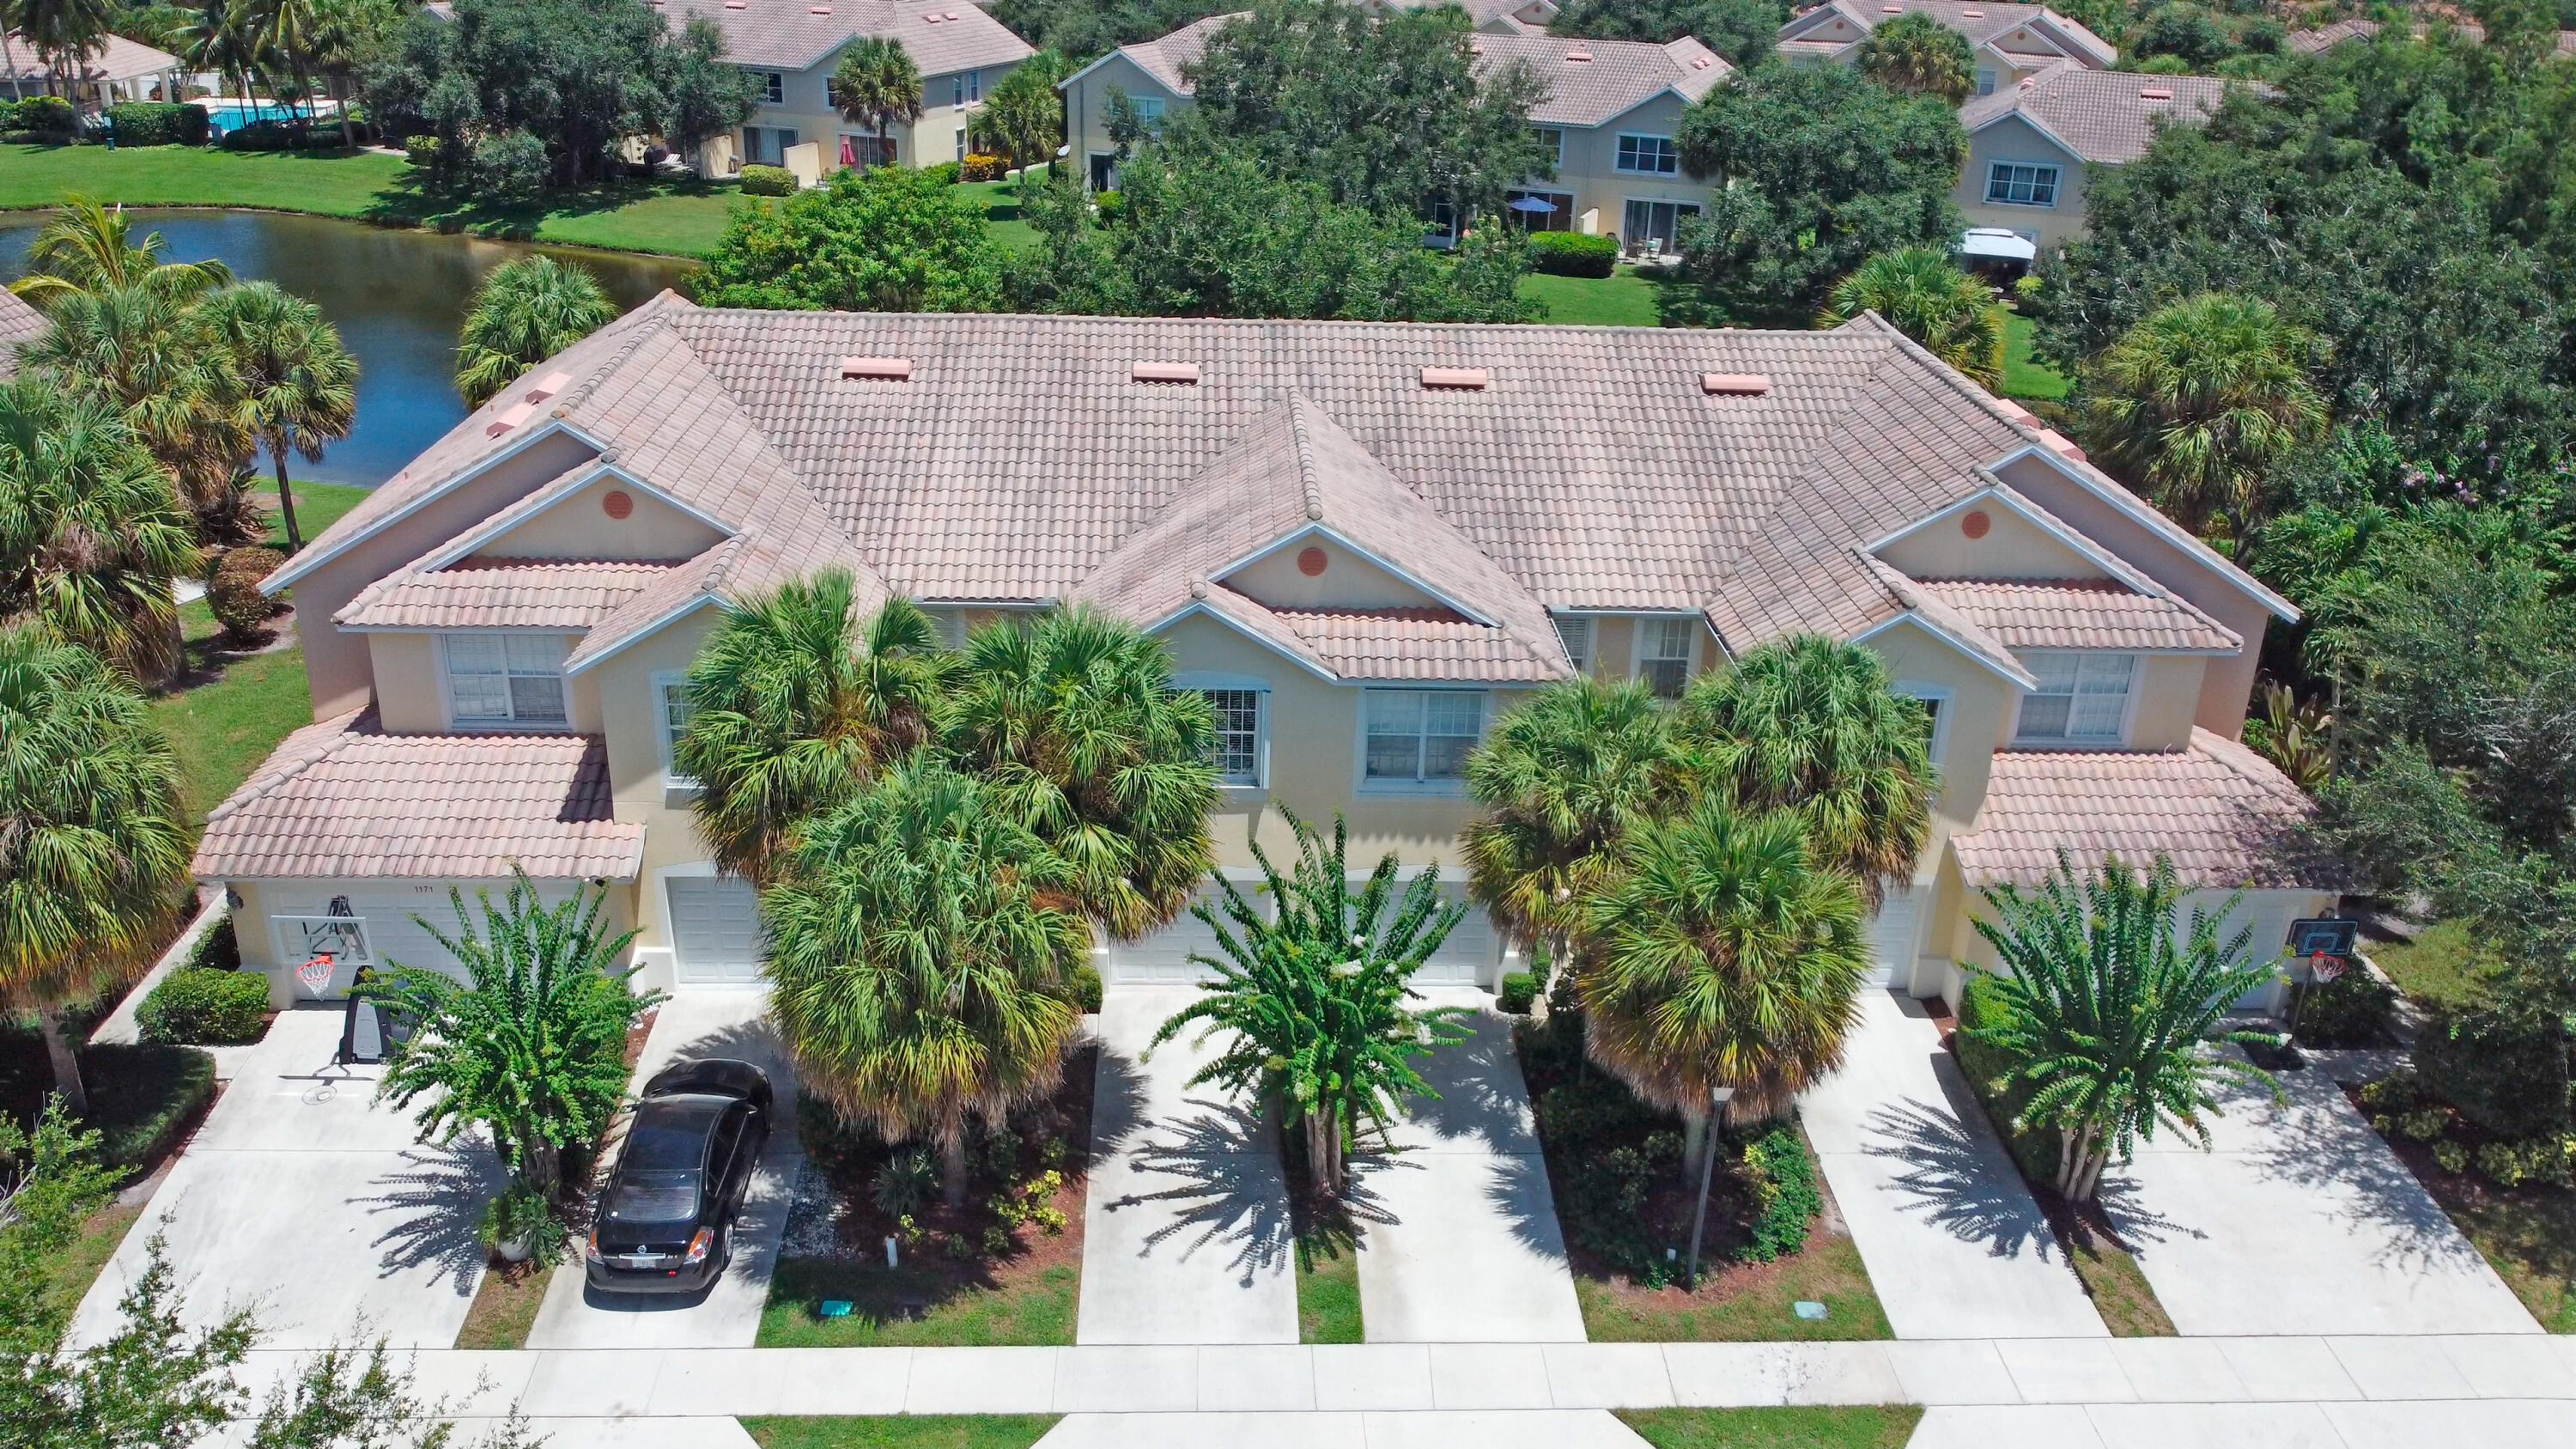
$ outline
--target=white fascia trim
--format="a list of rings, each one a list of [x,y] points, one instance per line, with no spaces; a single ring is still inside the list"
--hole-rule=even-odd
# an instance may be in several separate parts
[[[2145,594],[2171,599],[2169,592],[2129,563],[2055,519],[2044,514],[2003,487],[1990,482],[1969,495],[1868,545],[1865,551],[1874,556],[1915,534],[1981,504],[1999,505],[2105,571],[2109,576]]]
[[[1192,617],[1206,617],[1240,634],[1247,639],[1290,661],[1319,679],[1336,685],[1348,682],[1310,659],[1289,650],[1199,600],[1193,600],[1182,608],[1144,627],[1142,631],[1149,635],[1157,634]]]
[[[272,597],[322,565],[377,535],[542,440],[560,434],[571,436],[595,452],[605,451],[607,444],[562,420],[551,418],[542,426],[452,475],[407,503],[374,520],[326,550],[308,550],[298,555],[259,586],[263,595]]]
[[[1918,610],[1908,609],[1869,627],[1850,637],[1846,642],[1856,646],[1861,645],[1901,624],[1910,622],[1952,647],[1980,667],[2013,685],[2018,692],[2027,693],[2036,687],[2035,678],[2017,667],[2009,672],[1997,664],[1982,651],[1974,647]]]
[[[722,540],[736,536],[740,530],[613,463],[596,463],[589,471],[562,486],[554,497],[505,521],[488,519],[410,567],[421,572],[440,569],[471,554],[474,550],[555,509],[606,476],[647,495],[717,532]]]
[[[566,679],[584,673],[700,608],[710,604],[730,608],[728,601],[718,593],[702,591],[656,618],[649,623],[603,651],[566,667],[563,672]]]
[[[1302,528],[1227,564],[1205,571],[1205,577],[1220,584],[1232,574],[1316,535],[1322,536],[1411,585],[1484,627],[1502,628],[1501,621],[1461,601],[1322,522],[1312,520]]]
[[[2085,465],[2076,464],[2036,442],[2024,444],[1988,466],[1988,471],[1999,475],[2004,468],[2028,455],[2038,458],[2105,503],[2176,546],[2218,574],[2223,581],[2258,602],[2282,622],[2297,623],[2302,613],[2293,605],[2114,482]]]

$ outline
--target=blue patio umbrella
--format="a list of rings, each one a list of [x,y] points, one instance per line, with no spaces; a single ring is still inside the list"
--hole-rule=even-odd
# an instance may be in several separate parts
[[[1556,209],[1554,203],[1532,196],[1523,196],[1514,199],[1507,203],[1507,208],[1517,212],[1535,214],[1552,212]]]

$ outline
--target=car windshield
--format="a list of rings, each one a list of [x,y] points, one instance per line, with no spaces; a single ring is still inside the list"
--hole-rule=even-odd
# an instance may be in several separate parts
[[[681,1171],[629,1171],[624,1174],[608,1207],[607,1218],[622,1223],[651,1223],[684,1222],[693,1218],[697,1208],[700,1174],[693,1169]]]

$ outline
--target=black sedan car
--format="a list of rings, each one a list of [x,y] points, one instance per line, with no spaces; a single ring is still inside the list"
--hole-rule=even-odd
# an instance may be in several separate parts
[[[770,1130],[772,1091],[764,1072],[750,1063],[726,1058],[678,1061],[648,1082],[633,1118],[615,1174],[602,1196],[585,1254],[586,1279],[592,1289],[614,1293],[695,1293],[714,1283],[729,1259],[732,1231]]]

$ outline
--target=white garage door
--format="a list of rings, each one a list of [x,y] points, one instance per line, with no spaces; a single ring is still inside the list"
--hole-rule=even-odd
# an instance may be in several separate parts
[[[694,984],[755,983],[761,978],[762,936],[755,890],[747,880],[734,876],[672,876],[665,879],[677,980]]]
[[[1882,987],[1910,988],[1920,929],[1923,898],[1927,890],[1910,886],[1890,890],[1866,928],[1874,965],[1869,983]]]
[[[1417,985],[1482,985],[1488,980],[1501,955],[1501,939],[1484,909],[1469,903],[1469,909],[1413,978]],[[1464,884],[1442,886],[1442,896],[1448,901],[1464,901],[1467,893]]]
[[[309,959],[318,950],[332,949],[341,962],[328,988],[318,994],[297,986],[298,995],[344,995],[359,965],[416,967],[461,974],[461,964],[435,939],[430,926],[455,938],[460,929],[446,882],[405,885],[351,883],[270,889],[264,900],[276,935],[277,960],[290,967]],[[328,924],[343,917],[360,923],[365,961],[353,960],[341,944],[350,940]],[[538,882],[540,900],[549,906],[567,899],[577,886],[571,882]],[[476,935],[481,933],[482,917],[475,884],[459,886]],[[481,886],[498,901],[507,883],[486,883]]]
[[[1132,942],[1111,941],[1108,949],[1109,981],[1132,984],[1168,984],[1195,983],[1212,979],[1215,972],[1188,959],[1194,954],[1214,957],[1219,954],[1215,931],[1187,909],[1171,923]],[[1220,897],[1211,887],[1203,887],[1193,896],[1192,905],[1216,902]]]

